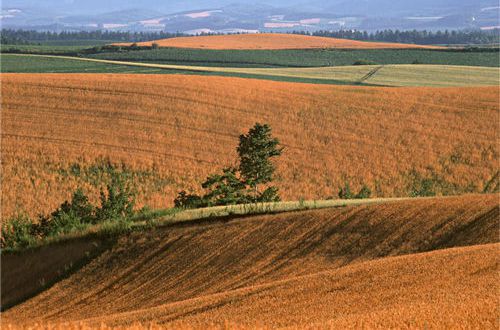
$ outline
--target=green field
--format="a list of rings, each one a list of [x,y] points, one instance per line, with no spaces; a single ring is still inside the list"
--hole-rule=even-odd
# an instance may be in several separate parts
[[[435,87],[468,86],[496,85],[500,84],[500,70],[496,68],[455,66],[433,65],[390,65],[384,66],[364,82],[376,85],[399,86],[431,86]]]
[[[88,73],[92,72],[123,73],[181,73],[232,76],[318,83],[343,84],[363,84],[385,86],[474,86],[498,85],[500,69],[491,67],[433,65],[374,65],[306,68],[258,68],[214,67],[160,64],[133,62],[128,62],[71,57],[35,55],[19,55],[3,54],[2,59],[2,72],[25,72],[72,73],[81,72]]]
[[[91,54],[86,57],[112,60],[167,64],[176,64],[210,66],[239,67],[309,67],[332,66],[350,66],[359,61],[376,64],[411,64],[415,62],[423,64],[458,65],[471,66],[487,66],[496,67],[500,66],[498,50],[467,51],[449,50],[442,51],[438,50],[387,49],[361,50],[323,50],[319,49],[303,50],[214,50],[192,49],[161,48],[156,50],[144,50],[109,53]]]
[[[53,54],[75,56],[79,55],[91,58],[124,61],[165,64],[191,65],[229,67],[309,67],[332,66],[349,66],[358,62],[376,64],[412,64],[416,62],[423,64],[457,65],[472,66],[487,66],[496,67],[500,66],[498,48],[489,49],[467,50],[452,49],[446,50],[403,49],[339,50],[329,49],[287,50],[218,50],[167,48],[139,50],[132,50],[124,49],[114,52],[94,49],[93,46],[102,46],[102,43],[82,40],[71,42],[37,45],[1,45],[0,50],[4,52],[14,53]]]
[[[1,54],[1,71],[4,73],[164,73],[168,70],[161,69],[134,67],[122,65],[110,64],[95,62],[80,61],[78,60],[53,57],[17,55],[11,54]]]
[[[14,45],[4,44],[0,45],[0,50],[4,53],[21,53],[44,54],[52,54],[69,55],[73,55],[83,51],[91,46],[97,45],[94,43],[90,45],[80,44],[75,42],[74,44],[50,45],[45,44],[39,45]]]

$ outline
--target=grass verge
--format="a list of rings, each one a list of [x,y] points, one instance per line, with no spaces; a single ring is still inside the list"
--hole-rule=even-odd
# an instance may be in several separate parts
[[[403,201],[416,198],[404,197],[406,198],[385,198],[342,200],[292,201],[285,202],[263,203],[222,206],[185,210],[173,208],[160,210],[148,210],[140,212],[130,218],[117,221],[105,221],[99,224],[85,227],[81,230],[62,235],[49,237],[41,240],[36,241],[25,247],[5,248],[1,251],[4,254],[18,253],[27,250],[36,249],[48,245],[86,237],[104,239],[115,237],[133,231],[145,230],[151,228],[183,224],[204,220],[215,220],[230,217],[238,217],[300,211],[312,209],[320,209],[385,203]]]

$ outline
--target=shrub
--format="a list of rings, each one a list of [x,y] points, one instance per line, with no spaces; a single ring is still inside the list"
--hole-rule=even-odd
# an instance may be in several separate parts
[[[261,203],[270,202],[278,202],[282,199],[279,196],[277,187],[270,187],[268,188],[262,192],[261,192],[257,198],[256,202],[263,202]]]
[[[94,207],[90,203],[87,196],[84,193],[82,189],[79,188],[73,193],[71,202],[66,201],[60,205],[61,206],[48,217],[39,216],[39,222],[36,226],[37,237],[54,236],[80,230],[96,222]]]
[[[431,197],[436,195],[435,186],[434,180],[430,178],[422,178],[421,180],[414,182],[413,187],[410,192],[410,197]]]
[[[88,198],[80,187],[73,194],[71,202],[65,201],[56,211],[52,213],[52,218],[55,219],[62,216],[69,215],[75,218],[79,218],[82,223],[94,223],[96,219],[94,214],[95,212],[94,207],[90,203]]]
[[[155,49],[153,50],[159,49],[159,44],[157,43],[152,43],[151,49]]]
[[[100,194],[100,200],[101,206],[96,211],[96,222],[101,222],[107,220],[116,220],[122,218],[127,218],[133,215],[135,203],[135,194],[132,190],[130,184],[126,182],[124,176],[114,173],[112,177],[111,183],[107,185],[106,190],[101,189]]]
[[[414,169],[409,173],[411,180],[409,190],[409,197],[430,197],[436,195],[436,191],[437,179],[435,175],[429,177],[425,177],[415,170]]]
[[[370,188],[367,186],[365,185],[364,184],[358,193],[355,197],[357,199],[365,199],[370,198],[372,192]]]
[[[81,230],[89,226],[89,223],[82,222],[82,219],[73,212],[62,212],[55,216],[50,220],[50,224],[47,231],[45,233],[47,237],[70,233],[76,231]]]
[[[206,203],[203,199],[203,198],[197,195],[191,194],[186,193],[186,191],[181,191],[175,199],[174,204],[176,208],[191,209],[205,207]]]
[[[50,237],[82,230],[93,224],[104,222],[103,229],[104,234],[121,233],[131,230],[132,219],[135,203],[135,196],[129,184],[125,181],[125,177],[112,172],[112,182],[107,185],[106,191],[101,190],[101,208],[96,208],[90,203],[88,198],[80,187],[75,191],[70,202],[65,201],[53,212],[48,216],[40,215],[38,223],[33,223],[31,219],[25,216],[19,216],[2,224],[1,247],[18,248],[26,247],[38,240]]]
[[[347,181],[344,186],[339,189],[338,197],[341,199],[352,199],[354,196],[351,190],[350,185]]]
[[[436,195],[434,182],[433,180],[429,178],[425,178],[420,182],[417,189],[413,191],[413,196],[416,197],[418,196],[423,197],[429,197],[434,196]]]
[[[3,223],[2,222],[1,235],[2,233],[1,242],[1,248],[19,248],[26,247],[30,245],[37,240],[34,234],[34,227],[31,219],[24,215],[18,215],[18,216]]]

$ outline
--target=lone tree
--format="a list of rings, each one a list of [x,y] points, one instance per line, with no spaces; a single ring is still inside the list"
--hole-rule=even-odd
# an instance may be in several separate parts
[[[271,202],[280,200],[277,187],[267,185],[273,180],[275,167],[271,160],[274,157],[280,156],[284,148],[280,148],[278,139],[272,137],[271,133],[271,129],[268,125],[256,123],[247,134],[240,135],[237,150],[240,160],[240,166],[225,168],[222,174],[211,174],[201,186],[208,192],[204,195],[200,196],[181,191],[174,201],[176,207],[187,208],[196,208],[208,206],[240,204],[254,202]],[[267,187],[264,189],[259,189],[261,186]]]
[[[251,128],[247,134],[240,135],[237,150],[240,160],[239,170],[244,183],[250,187],[252,191],[254,201],[274,201],[277,196],[277,189],[270,187],[263,192],[259,192],[258,186],[270,183],[273,179],[275,168],[274,164],[271,162],[271,158],[282,155],[283,148],[279,147],[279,140],[271,136],[271,128],[266,124],[257,123]]]

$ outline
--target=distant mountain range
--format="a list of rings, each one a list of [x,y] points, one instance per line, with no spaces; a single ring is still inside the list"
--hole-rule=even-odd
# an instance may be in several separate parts
[[[3,0],[0,20],[3,28],[15,28],[58,31],[67,30],[93,30],[98,29],[140,31],[161,31],[191,33],[214,32],[242,32],[303,30],[307,31],[324,30],[353,29],[373,31],[379,29],[457,29],[472,28],[491,29],[499,26],[499,0],[421,0],[417,1],[403,0],[310,0],[273,0],[262,3],[235,2],[236,0],[198,0],[188,1],[172,0],[168,1],[152,0],[133,1],[129,0],[46,0],[42,1],[26,0]]]

